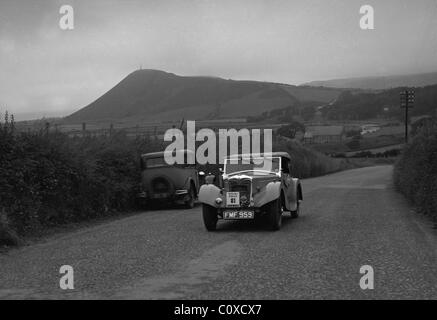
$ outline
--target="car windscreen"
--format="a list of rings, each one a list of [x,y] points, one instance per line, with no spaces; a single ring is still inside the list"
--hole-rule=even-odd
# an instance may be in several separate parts
[[[225,159],[225,174],[232,174],[242,172],[251,172],[249,171],[257,172],[269,172],[278,173],[280,169],[280,157],[276,158],[250,158],[230,159]]]
[[[168,166],[168,165],[163,157],[157,157],[155,158],[151,158],[145,159],[146,164],[146,168],[154,168]]]

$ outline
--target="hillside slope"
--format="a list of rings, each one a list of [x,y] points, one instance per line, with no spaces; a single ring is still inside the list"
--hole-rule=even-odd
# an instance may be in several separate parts
[[[377,77],[363,77],[351,78],[335,79],[323,81],[314,81],[304,84],[311,86],[317,86],[335,88],[345,88],[366,89],[381,90],[405,86],[408,87],[420,87],[437,84],[437,72],[430,73],[428,73],[405,75]]]
[[[323,108],[322,112],[326,118],[330,119],[339,120],[352,119],[356,120],[373,119],[379,116],[388,117],[397,117],[402,120],[405,111],[399,107],[400,102],[399,93],[407,88],[396,88],[379,92],[364,92],[366,93],[344,91],[334,103]],[[415,91],[415,105],[410,111],[410,116],[431,115],[436,114],[437,108],[437,85],[428,86],[408,89]]]
[[[130,119],[145,121],[158,121],[184,119],[209,119],[239,117],[244,118],[251,115],[258,115],[265,111],[292,106],[299,107],[299,99],[315,101],[328,102],[340,94],[340,90],[311,88],[304,88],[265,82],[228,80],[210,77],[186,77],[155,70],[137,70],[129,75],[113,88],[89,105],[65,118],[65,122],[96,121]],[[294,93],[300,97],[295,97]]]

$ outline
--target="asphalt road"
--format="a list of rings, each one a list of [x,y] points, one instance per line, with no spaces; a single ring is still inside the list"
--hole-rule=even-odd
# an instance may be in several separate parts
[[[0,298],[58,298],[62,299],[137,298],[155,299],[159,298],[264,299],[324,298],[359,299],[437,298],[437,232],[428,221],[413,211],[404,199],[393,190],[391,183],[391,166],[379,166],[348,171],[303,181],[304,199],[302,214],[298,219],[285,219],[282,229],[276,232],[267,231],[261,226],[245,222],[219,222],[218,231],[210,233],[204,229],[201,218],[201,206],[191,210],[171,210],[151,211],[51,238],[44,242],[0,254]],[[61,290],[59,286],[59,267],[70,264],[74,269],[74,290]],[[374,290],[362,290],[359,285],[361,275],[359,271],[362,265],[371,265],[374,270]]]

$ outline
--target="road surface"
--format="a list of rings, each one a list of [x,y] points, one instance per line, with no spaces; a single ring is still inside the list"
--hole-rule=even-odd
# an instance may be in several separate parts
[[[7,299],[26,298],[97,299],[101,298],[122,299],[202,298],[207,299],[282,299],[319,298],[324,299],[437,298],[437,235],[430,223],[415,212],[402,197],[393,190],[391,183],[392,166],[379,166],[346,171],[318,178],[303,180],[304,202],[301,218],[285,219],[282,229],[276,232],[267,231],[260,226],[245,222],[219,222],[218,232],[207,232],[202,225],[200,205],[191,210],[171,210],[151,211],[54,237],[44,242],[0,254],[0,298]],[[61,290],[59,268],[63,265],[71,265],[74,270],[74,290]],[[362,290],[359,284],[361,275],[359,271],[362,265],[371,265],[374,271],[374,290]]]

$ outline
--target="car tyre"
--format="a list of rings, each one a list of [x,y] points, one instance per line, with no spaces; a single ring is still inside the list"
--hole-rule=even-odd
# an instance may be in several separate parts
[[[281,200],[280,198],[276,200],[275,200],[268,204],[267,209],[267,215],[269,224],[269,228],[274,231],[278,230],[281,228],[282,222],[282,209]]]
[[[189,198],[188,199],[185,203],[185,207],[188,209],[190,209],[194,208],[195,204],[195,192],[192,186],[191,186],[188,194]]]
[[[294,219],[299,217],[300,211],[300,200],[297,200],[297,206],[296,210],[292,211],[290,211],[291,217],[292,218]]]
[[[217,212],[216,208],[213,207],[205,204],[203,204],[202,209],[202,213],[204,224],[206,228],[208,231],[212,231],[216,230],[217,222],[218,221]]]

